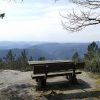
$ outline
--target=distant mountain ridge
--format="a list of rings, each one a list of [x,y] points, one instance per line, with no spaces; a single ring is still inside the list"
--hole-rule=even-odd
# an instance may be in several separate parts
[[[27,42],[21,41],[17,42],[7,41],[0,41],[0,50],[3,49],[20,49],[27,48],[34,45],[40,44],[40,42]]]
[[[39,49],[49,54],[49,57],[52,59],[71,59],[71,58],[75,51],[76,52],[77,51],[80,55],[82,58],[83,56],[86,51],[88,44],[89,43],[42,43],[44,44],[40,44],[30,47],[30,49],[34,49],[33,50],[38,48]],[[47,58],[48,60],[48,57]]]
[[[90,43],[57,43],[41,42],[15,42],[3,41],[1,42],[0,43],[0,58],[3,58],[7,53],[10,48],[14,53],[16,56],[17,57],[18,57],[23,49],[25,49],[27,53],[27,55],[28,59],[31,55],[35,61],[36,60],[40,57],[45,57],[47,59],[71,59],[72,55],[77,51],[80,55],[82,58],[84,55],[85,52],[86,54],[87,48]],[[100,42],[98,41],[97,43],[100,48]]]

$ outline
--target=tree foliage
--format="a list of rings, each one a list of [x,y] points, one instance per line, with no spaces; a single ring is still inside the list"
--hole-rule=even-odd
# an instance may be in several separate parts
[[[18,57],[16,57],[16,56],[13,51],[14,50],[9,50],[3,59],[1,57],[0,60],[0,69],[8,69],[19,70],[23,71],[32,70],[32,69],[33,68],[28,66],[27,61],[30,59],[28,59],[26,50],[22,50],[22,51]],[[33,58],[31,57],[30,57],[31,59]]]
[[[23,50],[22,51],[20,55],[17,60],[17,64],[19,67],[19,69],[23,70],[27,70],[27,62],[28,60],[26,50],[25,49]]]
[[[5,57],[4,56],[5,66],[7,65],[8,68],[14,68],[15,64],[15,54],[11,51],[13,50],[9,50]]]
[[[41,61],[45,60],[45,57],[39,57],[38,60]]]
[[[78,52],[75,52],[72,57],[72,60],[76,63],[80,61],[80,58]]]
[[[0,60],[0,69],[5,69],[4,63],[5,64],[3,60],[2,59],[1,57]]]
[[[99,74],[100,70],[100,48],[98,48],[98,45],[94,42],[92,42],[88,47],[87,49],[87,53],[85,55],[85,59],[86,65],[85,69],[92,72],[98,72]]]
[[[98,50],[98,45],[94,42],[92,43],[88,46],[87,53],[88,54],[85,54],[86,59],[90,60],[94,57],[95,57],[96,54],[97,56]]]
[[[29,57],[27,52],[24,48],[20,53],[20,55],[15,54],[17,55],[15,55],[13,51],[14,50],[8,50],[8,51],[4,58],[0,58],[0,69],[9,69],[14,70],[27,71],[33,70],[33,67],[28,65],[28,63],[26,63],[30,60],[31,62],[33,59],[33,57],[31,56]],[[41,60],[41,61],[46,59],[44,58],[46,57],[40,57],[36,60]]]
[[[5,15],[5,13],[1,13],[3,14],[0,14],[0,17],[3,19]]]

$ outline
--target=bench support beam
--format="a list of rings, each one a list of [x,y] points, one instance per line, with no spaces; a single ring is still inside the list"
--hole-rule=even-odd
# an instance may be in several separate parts
[[[37,82],[38,86],[40,89],[45,88],[46,84],[46,79],[43,77],[39,78],[37,78]]]

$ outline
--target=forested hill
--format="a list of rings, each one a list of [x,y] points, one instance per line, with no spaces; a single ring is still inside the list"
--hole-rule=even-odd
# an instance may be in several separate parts
[[[48,43],[44,42],[46,43],[42,42],[9,42],[3,41],[5,42],[0,42],[0,58],[2,58],[6,55],[10,48],[16,56],[17,57],[19,56],[23,49],[25,49],[28,57],[32,56],[34,60],[36,60],[41,57],[45,57],[47,59],[70,59],[75,52],[77,51],[80,55],[82,58],[87,49],[87,46],[91,43]],[[100,48],[100,42],[96,42],[98,45]]]

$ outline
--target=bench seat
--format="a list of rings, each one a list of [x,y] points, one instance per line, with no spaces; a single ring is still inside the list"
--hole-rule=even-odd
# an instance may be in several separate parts
[[[73,73],[72,71],[67,71],[69,72],[60,72],[48,73],[47,75],[48,79],[50,77],[62,76],[69,75]],[[32,79],[34,79],[44,77],[45,77],[45,74],[33,74],[31,75]],[[83,72],[78,71],[76,72],[74,73],[76,74],[81,74]]]

